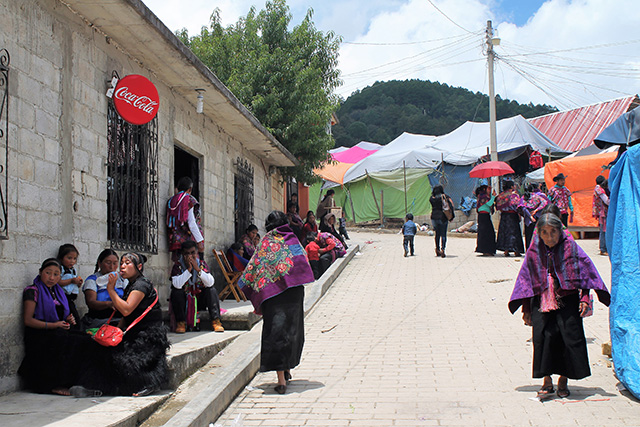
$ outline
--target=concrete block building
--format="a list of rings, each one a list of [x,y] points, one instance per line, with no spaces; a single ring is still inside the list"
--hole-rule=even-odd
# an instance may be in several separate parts
[[[56,255],[59,245],[72,242],[79,250],[78,272],[83,278],[93,273],[97,255],[108,246],[121,253],[133,249],[150,257],[145,272],[159,289],[162,303],[166,307],[169,288],[168,274],[171,264],[166,235],[166,203],[179,177],[191,176],[195,181],[194,194],[202,205],[206,260],[214,270],[210,249],[228,247],[253,221],[262,231],[265,217],[271,210],[284,208],[284,193],[277,167],[293,166],[297,161],[253,116],[199,59],[139,0],[88,1],[84,0],[0,0],[0,241],[0,393],[20,388],[16,372],[22,358],[22,289],[33,281],[42,260]],[[121,118],[107,94],[114,76],[121,78],[131,74],[143,75],[155,85],[160,99],[157,116],[145,125],[130,125]],[[198,113],[198,93],[203,96],[202,113]],[[83,297],[79,298],[79,308],[83,310]]]

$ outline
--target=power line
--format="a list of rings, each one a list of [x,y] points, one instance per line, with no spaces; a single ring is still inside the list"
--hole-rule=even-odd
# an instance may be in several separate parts
[[[473,34],[475,34],[460,25],[454,21],[441,10],[431,1],[433,0],[427,0],[434,8],[448,20],[456,26],[461,29],[467,32],[468,33]]]

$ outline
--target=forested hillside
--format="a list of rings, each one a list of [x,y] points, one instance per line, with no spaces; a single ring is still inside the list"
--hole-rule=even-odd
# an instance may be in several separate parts
[[[332,127],[337,146],[352,146],[361,141],[366,141],[386,144],[404,132],[432,135],[442,135],[450,132],[469,120],[484,122],[489,121],[489,105],[488,96],[478,92],[474,93],[466,89],[433,82],[417,80],[378,82],[373,85],[355,93],[342,103],[337,113],[339,124]],[[497,120],[521,114],[526,119],[558,111],[555,107],[546,105],[520,104],[514,101],[504,100],[496,95],[496,106]]]

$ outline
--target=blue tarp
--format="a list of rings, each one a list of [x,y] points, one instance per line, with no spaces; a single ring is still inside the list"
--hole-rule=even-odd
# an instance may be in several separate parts
[[[617,377],[636,398],[640,398],[640,190],[640,144],[630,148],[620,158],[610,172],[609,185],[611,194],[607,225],[606,239],[612,267],[611,305],[610,306],[610,331],[614,364]]]
[[[469,173],[473,166],[471,165],[458,166],[445,163],[441,163],[435,172],[428,176],[432,188],[437,185],[442,185],[446,194],[450,196],[456,207],[464,202],[465,197],[474,197],[475,188],[483,183],[486,184],[486,180],[482,180],[475,178],[470,178]]]

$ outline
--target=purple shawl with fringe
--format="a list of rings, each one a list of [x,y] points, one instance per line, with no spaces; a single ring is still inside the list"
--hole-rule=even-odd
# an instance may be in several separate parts
[[[62,288],[57,284],[52,288],[53,292],[56,296],[57,301],[53,299],[51,293],[45,284],[41,280],[39,274],[34,280],[32,285],[27,286],[24,291],[34,289],[36,293],[36,305],[34,313],[34,318],[42,321],[51,322],[57,322],[61,320],[65,320],[69,316],[70,312],[67,298]],[[62,305],[64,309],[63,319],[58,319],[58,314],[56,309],[56,305]]]
[[[238,282],[239,286],[252,303],[257,314],[261,314],[261,305],[263,301],[278,295],[289,288],[303,285],[314,281],[314,277],[304,249],[296,236],[288,225],[283,225],[267,233],[260,242]]]
[[[538,236],[534,235],[531,245],[527,252],[518,276],[508,305],[512,314],[522,305],[524,300],[541,294],[548,286],[548,264],[552,261],[560,287],[565,290],[592,289],[596,291],[599,301],[608,306],[610,302],[610,294],[592,261],[574,240],[569,238],[563,232],[557,245],[550,250]]]

